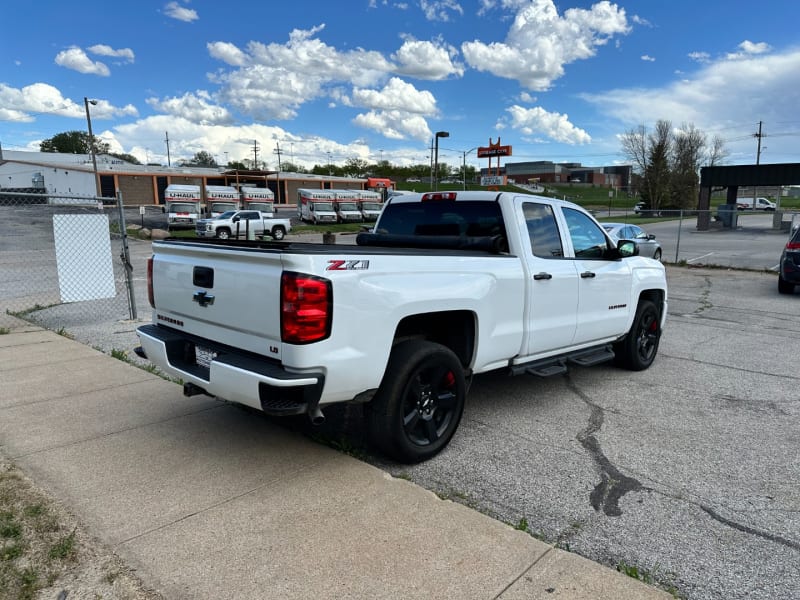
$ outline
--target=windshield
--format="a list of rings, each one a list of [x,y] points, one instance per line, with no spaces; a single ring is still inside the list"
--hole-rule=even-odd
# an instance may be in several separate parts
[[[339,203],[339,209],[343,211],[357,211],[358,209],[355,203],[353,202],[341,202],[343,203]]]
[[[313,202],[314,210],[318,212],[323,211],[333,212],[333,207],[332,203],[328,202]]]
[[[227,211],[221,214],[216,217],[217,219],[224,220],[231,219],[236,212],[237,211],[230,210],[232,211]]]
[[[257,210],[265,212],[273,212],[273,204],[268,202],[251,202],[246,206],[251,210]]]
[[[362,203],[362,205],[363,210],[376,211],[380,211],[381,209],[381,205],[380,203],[372,202],[366,202]]]
[[[179,202],[177,203],[174,202],[170,203],[169,212],[180,213],[192,213],[197,212],[198,205],[194,203],[183,203]]]

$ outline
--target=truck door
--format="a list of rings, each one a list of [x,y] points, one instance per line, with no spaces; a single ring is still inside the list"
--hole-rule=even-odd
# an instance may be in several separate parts
[[[574,261],[565,257],[561,233],[551,204],[523,200],[521,213],[524,220],[522,231],[528,232],[527,249],[524,256],[528,267],[526,318],[527,354],[534,355],[547,350],[555,350],[572,344],[577,324],[578,294],[579,280]]]
[[[627,261],[611,257],[610,252],[614,245],[601,228],[591,218],[581,211],[564,207],[562,211],[571,243],[574,258],[573,262],[577,271],[579,284],[578,291],[577,324],[574,343],[585,343],[616,336],[625,331],[629,313],[637,308],[629,304],[635,300],[630,297],[632,286],[632,273]]]

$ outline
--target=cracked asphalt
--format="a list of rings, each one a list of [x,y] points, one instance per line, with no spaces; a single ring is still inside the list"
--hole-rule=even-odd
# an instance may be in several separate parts
[[[683,597],[694,599],[800,599],[800,399],[796,361],[800,353],[800,294],[779,296],[775,274],[717,269],[668,268],[670,291],[669,317],[656,362],[648,371],[632,373],[609,366],[572,369],[567,375],[548,379],[490,374],[474,378],[462,424],[450,445],[440,456],[416,466],[395,465],[370,455],[367,460],[439,493],[515,525],[525,520],[531,533],[589,558],[613,566],[627,564]]]
[[[649,579],[688,599],[800,599],[800,399],[796,361],[800,353],[800,290],[794,296],[779,296],[774,272],[668,267],[670,312],[657,359],[648,371],[632,373],[606,365],[572,369],[566,376],[544,379],[495,373],[474,377],[461,426],[447,449],[429,462],[413,466],[390,463],[364,448],[359,406],[326,410],[326,425],[311,430],[306,419],[283,422],[313,434],[394,474],[512,524],[526,523],[531,534],[603,564],[634,566]],[[135,322],[78,319],[66,328],[78,340],[108,351],[136,346]],[[150,245],[134,243],[136,284],[141,323],[148,320],[141,265]],[[65,324],[64,307],[41,311],[40,323]]]

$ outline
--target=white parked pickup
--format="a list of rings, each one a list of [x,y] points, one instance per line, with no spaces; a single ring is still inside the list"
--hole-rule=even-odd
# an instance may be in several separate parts
[[[260,211],[250,210],[240,210],[238,211],[227,211],[213,218],[198,220],[195,227],[196,235],[201,238],[217,238],[221,239],[236,238],[253,239],[267,235],[277,240],[282,240],[291,229],[290,219],[270,218]]]
[[[473,375],[495,370],[540,376],[563,374],[569,364],[587,366],[611,360],[627,369],[642,370],[654,363],[667,313],[667,284],[662,263],[640,256],[633,241],[613,242],[591,214],[571,203],[533,195],[481,191],[410,194],[389,198],[372,232],[357,235],[357,245],[244,241],[231,244],[212,239],[154,241],[148,272],[149,297],[153,308],[152,324],[138,328],[141,347],[136,349],[166,373],[183,380],[186,395],[205,393],[259,409],[273,415],[308,414],[315,423],[323,419],[323,409],[337,402],[364,403],[370,437],[384,453],[400,461],[415,462],[431,457],[443,448],[455,433],[463,412],[468,382]]]

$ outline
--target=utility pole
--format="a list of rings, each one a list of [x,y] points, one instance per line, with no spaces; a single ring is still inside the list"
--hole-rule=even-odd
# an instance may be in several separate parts
[[[752,135],[757,138],[757,149],[756,166],[760,165],[761,143],[762,137],[766,137],[762,132],[762,126],[763,122],[759,120],[758,127],[758,132]],[[757,204],[757,186],[754,186],[753,191],[753,205],[752,207],[755,212]]]
[[[276,199],[279,206],[281,203],[281,196],[280,189],[281,187],[280,182],[281,160],[281,152],[279,144],[279,141],[276,140],[276,148],[274,151],[278,158],[278,170],[276,174],[276,186],[277,192]]]
[[[253,144],[254,160],[254,170],[258,170],[258,144],[257,140],[254,140]]]
[[[168,161],[168,167],[170,167],[171,166],[170,151],[169,141],[168,132],[165,132],[165,139],[167,151]]]
[[[763,122],[759,120],[758,128],[758,132],[752,136],[757,138],[757,156],[756,165],[760,165],[761,143],[761,138],[766,136],[762,132],[762,126]]]

